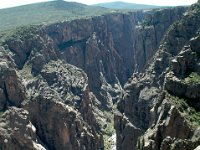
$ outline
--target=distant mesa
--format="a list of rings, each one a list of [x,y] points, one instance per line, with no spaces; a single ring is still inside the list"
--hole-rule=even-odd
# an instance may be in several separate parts
[[[148,5],[144,4],[130,3],[119,1],[115,1],[117,2],[113,2],[103,3],[96,4],[93,6],[99,6],[107,8],[116,9],[145,9],[160,8],[165,6]]]

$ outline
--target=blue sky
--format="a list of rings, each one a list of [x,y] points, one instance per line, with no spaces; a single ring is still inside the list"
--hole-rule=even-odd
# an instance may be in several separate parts
[[[159,5],[175,6],[182,5],[189,5],[194,3],[198,1],[196,0],[122,0],[120,1],[128,2],[144,4]],[[0,8],[4,8],[17,6],[22,5],[33,3],[48,1],[50,0],[1,0],[0,4]],[[91,4],[93,4],[105,2],[109,2],[116,1],[114,0],[75,0],[74,1],[90,5]],[[119,0],[115,0],[117,1],[119,1]],[[72,0],[70,0],[72,1],[74,0]]]

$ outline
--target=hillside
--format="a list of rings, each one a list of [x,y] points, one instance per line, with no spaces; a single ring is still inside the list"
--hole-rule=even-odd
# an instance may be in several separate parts
[[[16,7],[4,9],[0,9],[0,31],[3,30],[10,29],[14,27],[17,27],[25,25],[40,24],[46,24],[59,21],[70,20],[86,17],[105,14],[110,12],[110,10],[105,8],[93,6],[89,6],[82,4],[73,2],[57,1],[50,1],[52,2],[47,2],[32,4]]]
[[[118,1],[115,2],[103,3],[96,4],[92,6],[100,6],[105,8],[116,9],[147,9],[158,8],[162,8],[162,6],[148,5],[143,4],[129,3]]]

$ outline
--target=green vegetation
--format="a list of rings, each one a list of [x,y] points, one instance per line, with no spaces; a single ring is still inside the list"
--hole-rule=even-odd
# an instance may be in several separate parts
[[[110,150],[112,145],[115,144],[111,142],[113,141],[110,140],[111,137],[115,132],[113,125],[115,123],[111,122],[113,123],[108,123],[107,127],[103,130],[104,134],[104,149],[106,150]]]
[[[34,4],[27,5],[23,6],[4,9],[0,9],[0,31],[7,30],[17,27],[21,26],[30,25],[47,24],[56,22],[61,21],[66,21],[81,18],[85,18],[90,17],[96,15],[100,15],[108,13],[113,12],[112,10],[100,7],[90,6],[85,5],[73,2],[57,1],[49,1],[51,2],[46,2]]]
[[[185,78],[186,83],[195,84],[200,84],[200,75],[197,73],[196,72],[192,72],[187,78]]]
[[[191,124],[192,125],[199,126],[200,124],[200,112],[196,111],[193,107],[189,106],[185,99],[180,98],[172,95],[166,92],[166,98],[170,100],[170,103],[171,101],[174,105],[178,106],[177,107],[184,116]]]
[[[110,139],[113,134],[114,136],[115,131],[114,126],[114,121],[113,114],[111,112],[105,111],[103,113],[105,118],[107,118],[106,123],[107,124],[103,127],[101,128],[104,130],[102,130],[104,137],[104,149],[106,150],[110,150],[112,145],[114,144],[112,140]]]
[[[0,111],[0,116],[1,118],[4,113],[3,111]]]
[[[191,122],[197,124],[195,125],[200,125],[200,112],[198,112],[193,108],[191,107],[187,109],[187,111],[189,119]]]
[[[24,26],[16,28],[15,28],[11,30],[0,31],[0,45],[4,45],[5,41],[14,41],[22,39],[26,39],[29,38],[29,39],[34,37],[38,31],[39,28],[38,27],[40,26],[36,25],[26,25],[28,26]]]
[[[24,69],[20,70],[20,74],[22,74],[25,79],[28,80],[33,79],[34,78],[31,72],[32,68],[32,65],[30,63],[26,63],[23,67],[23,68]]]

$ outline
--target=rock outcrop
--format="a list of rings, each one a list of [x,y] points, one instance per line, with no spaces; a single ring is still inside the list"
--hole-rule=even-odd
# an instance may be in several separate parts
[[[93,104],[88,87],[88,79],[86,74],[81,70],[60,60],[54,61],[53,59],[41,67],[40,74],[31,68],[32,63],[32,59],[24,65],[20,71],[17,71],[10,57],[9,58],[2,48],[2,63],[1,67],[2,73],[2,93],[0,119],[0,130],[2,131],[0,135],[0,148],[5,149],[59,149],[79,150],[82,149],[98,149],[103,147],[103,138],[98,122],[97,122],[93,112]],[[7,85],[9,84],[8,88],[4,88],[3,85]]]
[[[25,98],[25,90],[24,86],[21,82],[21,80],[15,69],[12,58],[2,49],[4,48],[0,48],[0,87],[0,111],[4,110],[9,106],[15,106],[19,107],[21,104],[21,103]]]
[[[181,20],[171,26],[164,38],[160,46],[151,63],[146,70],[146,72],[141,74],[134,74],[130,80],[126,84],[123,98],[118,104],[118,111],[115,116],[115,127],[117,134],[117,150],[124,150],[137,149],[146,150],[168,150],[166,149],[176,150],[180,149],[189,150],[195,149],[200,144],[199,123],[199,93],[198,89],[199,83],[199,74],[198,70],[199,58],[198,50],[199,43],[198,39],[200,26],[199,23],[200,19],[199,14],[199,3],[193,6],[186,12]],[[128,126],[132,127],[131,132],[126,131]]]
[[[30,99],[29,99],[23,103],[23,107],[30,112],[30,116],[33,123],[38,130],[38,135],[43,142],[47,145],[48,149],[87,149],[97,149],[102,147],[103,143],[101,135],[98,132],[99,128],[98,124],[95,119],[92,110],[92,104],[91,99],[86,95],[90,92],[87,89],[87,77],[85,73],[81,70],[73,66],[67,64],[61,61],[51,61],[43,67],[41,71],[41,75],[38,79],[34,79],[26,82],[27,92]]]
[[[36,129],[34,125],[31,123],[29,113],[28,111],[21,108],[12,107],[5,111],[3,115],[0,118],[0,148],[4,150],[4,149],[15,150],[19,149],[26,150],[24,149],[37,150],[44,150],[46,149],[45,145],[41,142],[36,133]]]

